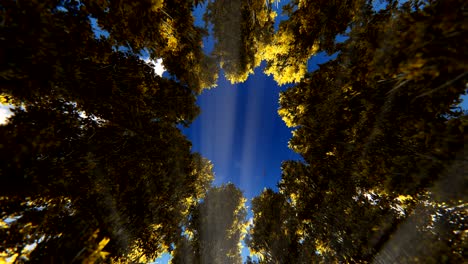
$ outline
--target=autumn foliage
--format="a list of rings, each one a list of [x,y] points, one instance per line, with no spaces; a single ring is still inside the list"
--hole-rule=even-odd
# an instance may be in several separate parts
[[[282,7],[285,18],[275,31],[274,24],[281,11],[276,8],[277,2],[258,0],[224,0],[194,1],[170,0],[116,1],[104,0],[38,1],[0,0],[0,103],[13,106],[13,115],[0,128],[0,262],[35,263],[147,263],[166,253],[173,254],[172,263],[242,263],[241,242],[250,248],[249,263],[461,263],[466,259],[467,239],[466,175],[467,167],[467,114],[457,106],[466,93],[468,74],[468,4],[460,0],[409,1],[333,0],[292,0]],[[280,96],[278,113],[294,132],[288,146],[303,157],[301,161],[284,161],[277,191],[266,189],[252,200],[253,219],[249,226],[246,220],[247,210],[242,191],[232,184],[213,186],[213,163],[191,150],[191,143],[182,133],[180,128],[189,126],[199,113],[195,97],[204,90],[215,86],[220,71],[233,83],[244,82],[264,62],[264,73],[272,76],[279,85],[293,83]],[[336,57],[310,72],[308,62],[320,52]],[[205,5],[205,28],[195,26],[192,11],[199,5]],[[162,60],[167,73],[157,76],[144,57]],[[211,32],[215,49],[209,54],[203,53],[203,40]]]

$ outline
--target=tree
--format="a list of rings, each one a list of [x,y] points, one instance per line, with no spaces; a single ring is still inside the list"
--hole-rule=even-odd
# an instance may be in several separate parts
[[[344,34],[347,28],[360,22],[360,17],[368,13],[371,8],[369,1],[361,0],[337,1],[302,1],[296,0],[289,3],[283,7],[283,11],[289,18],[281,23],[278,32],[275,33],[273,38],[265,50],[264,58],[267,62],[265,73],[273,76],[276,82],[281,85],[283,84],[299,82],[305,75],[307,71],[307,62],[309,58],[317,53],[324,51],[331,55],[339,50],[340,45],[336,43],[335,39],[340,34]]]
[[[384,10],[369,13],[350,27],[349,39],[340,45],[337,59],[320,66],[319,70],[308,74],[297,84],[281,93],[279,113],[287,125],[295,128],[290,144],[292,149],[302,155],[304,161],[290,161],[283,163],[280,190],[297,214],[297,220],[302,229],[300,240],[308,241],[324,262],[346,262],[373,261],[391,243],[399,228],[411,220],[410,215],[418,213],[420,204],[437,204],[426,194],[435,195],[434,186],[452,171],[460,174],[460,160],[466,160],[464,156],[466,115],[456,107],[466,88],[466,57],[459,52],[466,50],[463,23],[467,16],[462,11],[452,12],[448,6],[464,6],[460,1],[434,1],[422,6],[415,0],[399,7],[391,1]],[[423,244],[427,245],[438,240],[444,245],[438,253],[428,258],[420,248],[410,261],[460,261],[460,251],[466,246],[457,230],[463,229],[464,223],[458,220],[441,237],[432,235],[434,229],[425,229],[430,218],[437,214],[432,211],[415,224]],[[444,196],[443,201],[456,207],[462,206],[464,198],[458,194]],[[434,226],[444,226],[448,223],[440,216]],[[449,216],[460,220],[456,213]]]
[[[301,249],[299,239],[300,228],[293,207],[289,204],[284,195],[274,192],[270,189],[265,189],[260,195],[252,200],[252,210],[254,214],[253,224],[250,227],[250,233],[246,239],[246,243],[253,254],[259,255],[260,259],[260,263],[298,263],[298,259]]]
[[[155,0],[133,1],[102,1],[84,0],[81,9],[96,19],[100,27],[110,33],[109,39],[114,47],[123,47],[137,53],[147,51],[152,59],[162,58],[165,68],[179,80],[196,92],[200,92],[204,89],[215,85],[218,71],[214,60],[206,56],[202,51],[202,37],[207,34],[204,30],[195,26],[193,17],[191,13],[196,1],[175,0],[167,1]]]
[[[154,39],[149,38],[152,33],[130,36],[133,31],[118,31],[120,24],[116,23],[108,38],[95,38],[89,17],[101,15],[97,22],[106,25],[108,2],[1,1],[5,20],[0,30],[3,37],[1,41],[0,93],[7,102],[16,106],[14,114],[6,125],[0,126],[1,185],[0,189],[1,245],[2,258],[13,257],[16,261],[72,263],[76,262],[129,261],[147,261],[170,249],[170,245],[178,240],[190,207],[203,197],[213,178],[212,165],[198,154],[191,152],[191,145],[176,125],[188,125],[199,112],[194,96],[200,87],[200,82],[190,80],[189,70],[184,66],[170,70],[177,78],[167,79],[156,76],[152,68],[139,58],[139,50]],[[181,54],[187,57],[192,46],[177,34],[178,45],[184,46],[184,53],[166,51],[163,56],[167,63]],[[135,20],[142,7],[138,6],[130,12],[128,3],[121,1],[118,7],[127,17],[122,18],[123,22]],[[123,42],[126,37],[130,43],[127,51],[117,51]],[[184,14],[189,13],[191,4],[177,9]],[[189,63],[202,63],[196,55]],[[111,16],[122,14],[115,11]],[[164,22],[157,20],[158,27]],[[160,47],[153,43],[150,48]],[[158,9],[159,17],[164,13]]]
[[[184,238],[177,244],[173,256],[172,263],[242,263],[241,254],[241,242],[244,237],[247,225],[245,217],[246,217],[245,199],[239,189],[232,184],[219,186],[210,188],[202,202],[193,208],[186,230],[189,238]]]
[[[468,245],[466,241],[466,236],[462,230],[466,230],[466,205],[455,204],[439,203],[433,199],[433,197],[428,196],[421,199],[416,206],[414,210],[392,235],[392,237],[383,248],[375,257],[375,261],[380,262],[387,262],[396,261],[408,263],[456,263],[464,260],[463,252],[465,252]]]
[[[270,41],[273,35],[273,27],[276,14],[272,9],[272,0],[265,1],[261,0],[239,0],[233,1],[218,0],[214,1],[209,1],[206,12],[204,16],[206,23],[213,26],[213,36],[216,41],[213,53],[212,53],[223,70],[226,77],[232,83],[244,82],[254,69],[259,66],[264,57],[265,48]]]

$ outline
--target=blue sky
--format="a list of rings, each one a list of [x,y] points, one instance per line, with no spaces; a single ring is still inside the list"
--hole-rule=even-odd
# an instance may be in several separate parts
[[[199,152],[214,163],[215,185],[230,182],[235,184],[244,191],[245,197],[250,199],[259,194],[266,187],[275,188],[281,176],[281,164],[283,160],[297,159],[301,157],[288,148],[288,141],[291,136],[291,130],[287,128],[277,113],[278,107],[279,92],[287,88],[278,86],[272,77],[263,74],[263,64],[244,83],[233,85],[225,79],[221,72],[216,88],[204,91],[198,98],[197,102],[201,109],[201,114],[188,129],[182,130],[192,142],[194,151]],[[206,4],[194,9],[195,22],[197,26],[203,27],[205,23],[202,19]],[[213,37],[208,37],[203,40],[204,50],[208,55],[212,50],[214,45]],[[287,1],[282,1],[273,7],[279,11]],[[284,15],[279,17],[281,19],[285,19]]]
[[[246,197],[251,198],[259,194],[265,187],[276,188],[276,184],[280,178],[281,172],[280,168],[282,160],[299,159],[298,155],[288,148],[288,141],[291,136],[291,132],[277,114],[278,106],[279,92],[286,88],[277,86],[272,77],[264,74],[260,66],[247,81],[241,84],[233,85],[221,75],[216,88],[205,91],[199,96],[197,102],[201,109],[201,114],[188,129],[182,130],[192,142],[194,151],[200,152],[204,156],[213,162],[215,174],[215,185],[231,181],[243,190]]]

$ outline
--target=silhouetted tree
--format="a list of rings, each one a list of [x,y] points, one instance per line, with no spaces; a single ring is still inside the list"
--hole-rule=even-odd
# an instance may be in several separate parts
[[[201,36],[190,15],[192,4],[187,2],[178,6],[177,12],[167,6],[178,3],[152,1],[135,3],[126,1],[6,1],[1,2],[2,16],[0,58],[0,92],[2,100],[16,106],[14,114],[6,125],[0,126],[1,141],[0,148],[1,165],[0,206],[1,227],[0,234],[2,258],[13,257],[17,261],[54,263],[99,262],[104,260],[143,261],[152,260],[178,240],[190,207],[203,197],[213,177],[211,164],[196,153],[191,153],[191,145],[176,125],[188,125],[198,113],[194,93],[199,92],[205,79],[197,69],[205,69],[198,42]],[[140,49],[149,49],[152,57],[163,57],[165,66],[179,81],[157,77],[152,68],[139,58]],[[95,17],[104,30],[109,32],[109,37],[96,38],[89,17]],[[166,50],[168,41],[177,43],[176,47]],[[120,51],[123,45],[128,51]]]
[[[244,82],[253,71],[264,59],[265,48],[272,38],[274,21],[276,14],[272,9],[273,0],[234,0],[230,1],[222,0],[211,1],[208,2],[207,10],[204,16],[206,23],[213,26],[213,36],[216,41],[212,54],[217,60],[221,68],[223,69],[227,79],[232,83]]]
[[[388,247],[407,223],[414,223],[415,235],[422,246],[406,257],[400,252],[391,251],[393,262],[399,258],[421,263],[456,262],[463,261],[462,251],[467,246],[458,230],[464,230],[466,223],[460,219],[460,210],[453,211],[441,209],[444,213],[431,208],[463,208],[464,198],[460,189],[453,195],[439,193],[451,178],[460,183],[462,168],[466,167],[466,115],[456,107],[465,91],[467,78],[466,35],[466,14],[462,11],[466,4],[455,1],[435,1],[422,5],[417,1],[411,1],[400,6],[391,1],[382,11],[369,11],[359,18],[359,23],[351,23],[348,40],[336,47],[340,52],[336,60],[321,65],[319,70],[306,74],[299,83],[281,93],[279,113],[287,125],[295,128],[289,146],[303,157],[304,161],[288,161],[283,163],[280,190],[296,213],[296,220],[302,231],[299,240],[310,243],[313,261],[332,262],[355,262],[376,260],[387,253]],[[436,241],[440,250],[430,254],[421,249]],[[254,213],[258,216],[269,211],[264,209]],[[281,253],[271,249],[266,254],[274,255]],[[290,36],[293,43],[303,41]],[[456,12],[449,7],[460,6]],[[253,226],[253,234],[260,227]],[[337,32],[346,29],[343,24]],[[304,34],[314,33],[304,29]],[[449,218],[458,219],[450,223]],[[432,227],[426,228],[432,220]]]
[[[241,254],[241,242],[243,239],[247,228],[245,200],[240,190],[232,184],[229,184],[218,187],[213,187],[209,189],[202,202],[193,208],[186,231],[188,238],[183,238],[176,246],[172,263],[242,263]]]

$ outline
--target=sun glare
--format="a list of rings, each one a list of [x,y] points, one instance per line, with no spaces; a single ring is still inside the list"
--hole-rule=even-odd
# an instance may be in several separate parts
[[[8,105],[6,105],[0,104],[0,124],[5,124],[7,123],[7,119],[13,114],[10,109]]]
[[[152,66],[156,74],[156,75],[160,76],[164,73],[165,69],[163,65],[163,60],[160,58],[155,61],[149,58],[144,60],[148,65]]]

